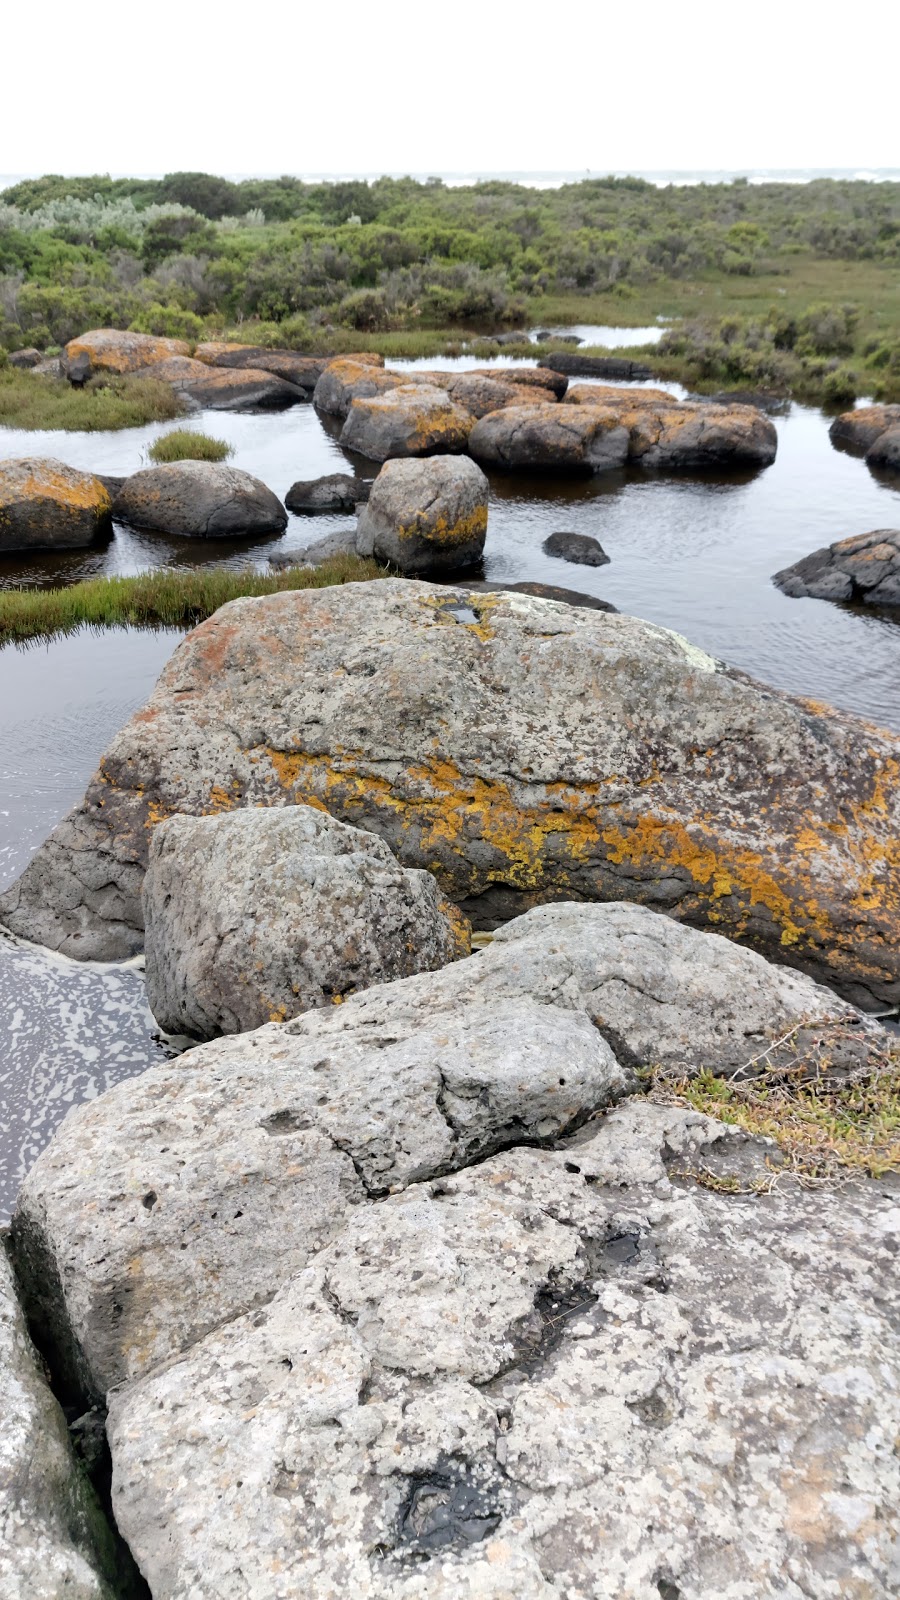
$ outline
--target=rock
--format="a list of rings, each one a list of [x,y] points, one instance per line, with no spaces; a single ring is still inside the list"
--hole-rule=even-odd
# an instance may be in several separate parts
[[[0,1244],[0,1413],[3,1423],[0,1445],[0,1590],[5,1600],[113,1600],[111,1538],[89,1485],[74,1458],[62,1412],[44,1380],[19,1307],[6,1254]]]
[[[248,806],[321,803],[336,817],[383,836],[405,865],[426,867],[479,927],[490,926],[542,900],[637,900],[736,938],[814,975],[876,1010],[900,1001],[899,740],[854,717],[764,687],[654,624],[509,593],[485,594],[392,579],[231,602],[178,646],[147,703],[114,738],[82,803],[54,831],[18,880],[0,896],[0,920],[17,934],[82,958],[119,959],[141,948],[140,890],[151,830],[165,816]]]
[[[570,386],[565,396],[565,403],[584,405],[602,405],[633,410],[645,408],[673,407],[679,404],[676,397],[664,391],[653,388],[614,386],[608,384],[597,383]]]
[[[539,389],[535,387],[501,382],[476,374],[466,372],[454,375],[447,387],[452,400],[476,419],[507,406],[527,404],[555,404],[556,396],[548,389]]]
[[[106,490],[110,497],[111,501],[115,500],[127,481],[126,477],[101,473],[96,473],[96,477]]]
[[[463,1165],[516,1141],[545,1140],[574,1126],[624,1092],[629,1079],[588,1017],[524,999],[480,1003],[431,1015],[412,997],[386,1027],[362,1016],[354,1027],[349,999],[343,1006],[205,1044],[72,1110],[24,1183],[12,1228],[30,1316],[62,1388],[91,1402],[191,1346],[209,1330],[265,1302],[338,1232],[349,1211],[369,1200]],[[420,979],[380,987],[389,999]]]
[[[900,423],[881,434],[866,452],[866,461],[868,465],[893,471],[900,471]]]
[[[101,481],[92,474],[80,471],[51,458],[15,458],[0,461],[0,553],[19,550],[84,548],[112,531],[112,501]]]
[[[314,389],[313,402],[321,412],[346,418],[354,399],[370,397],[386,393],[408,382],[408,375],[391,371],[385,371],[364,359],[348,357],[333,360],[325,368]]]
[[[64,354],[60,359],[60,374],[67,379],[71,386],[81,389],[94,375],[94,368],[90,358],[86,351],[81,351],[70,358]]]
[[[777,451],[777,432],[772,421],[756,408],[741,406],[720,407],[710,404],[693,406],[681,403],[669,409],[639,409],[631,414],[629,458],[645,467],[668,471],[708,471],[763,468],[774,462]]]
[[[8,364],[15,368],[24,369],[30,369],[35,367],[44,359],[41,351],[33,347],[29,347],[7,353]]]
[[[493,366],[480,369],[475,369],[465,375],[484,377],[496,382],[549,391],[559,400],[565,395],[568,387],[568,378],[564,375],[546,368],[528,367],[524,366],[506,367]]]
[[[590,356],[578,353],[561,352],[552,354],[541,359],[537,364],[540,369],[546,368],[568,376],[601,377],[630,381],[650,380],[654,376],[648,366],[627,358]]]
[[[358,522],[356,549],[360,556],[372,556],[390,563],[409,575],[456,571],[479,562],[483,553],[487,531],[489,485],[483,472],[468,458],[435,457],[424,461],[388,461],[380,471]]]
[[[130,476],[114,502],[115,517],[134,526],[182,537],[229,538],[283,532],[288,518],[276,496],[258,479],[243,471],[220,463],[186,460],[144,469]]]
[[[530,342],[526,329],[515,329],[496,334],[490,336],[493,341],[502,347],[508,345],[517,345]]]
[[[293,550],[269,556],[269,564],[273,569],[282,570],[302,565],[317,567],[340,556],[356,557],[356,527],[334,532],[314,541],[302,550]]]
[[[562,587],[533,582],[495,583],[474,581],[460,581],[459,586],[473,593],[521,593],[574,606],[616,613],[618,609],[609,602],[592,595]]]
[[[578,564],[596,567],[609,564],[610,559],[595,537],[568,532],[555,532],[544,540],[542,547],[546,554]]]
[[[834,447],[856,454],[864,455],[884,432],[893,427],[900,426],[900,404],[888,405],[877,404],[848,411],[834,419],[829,429],[829,436]]]
[[[217,367],[234,369],[247,368],[271,373],[305,392],[309,398],[318,380],[331,358],[306,356],[287,350],[272,350],[260,347],[213,342],[197,345],[193,359]]]
[[[190,346],[184,341],[107,328],[102,328],[89,331],[72,340],[65,346],[64,357],[70,363],[84,354],[94,370],[118,373],[129,373],[176,356],[189,356]]]
[[[241,367],[236,369],[212,367],[202,362],[179,356],[139,370],[139,375],[169,383],[177,392],[187,395],[198,408],[228,410],[251,408],[282,409],[306,398],[305,391],[270,372]]]
[[[851,537],[821,548],[775,575],[773,580],[784,593],[792,597],[811,597],[839,601],[861,600],[876,605],[900,606],[900,531],[886,529]]]
[[[368,499],[371,486],[370,482],[348,474],[335,473],[314,480],[300,481],[293,484],[285,496],[285,507],[294,514],[313,514],[327,512],[352,512],[357,506]]]
[[[776,391],[764,390],[730,389],[706,396],[696,395],[688,396],[692,401],[726,405],[736,404],[753,406],[771,416],[787,416],[791,411],[791,397]]]
[[[536,469],[576,472],[603,471],[622,466],[628,456],[629,434],[616,412],[598,407],[565,407],[555,404],[545,406],[511,407],[491,414],[476,422],[469,436],[469,451],[478,461],[507,470]]]
[[[831,1193],[786,1186],[759,1197],[718,1193],[668,1176],[703,1167],[717,1147],[740,1159],[739,1135],[695,1113],[636,1102],[619,1107],[562,1151],[519,1149],[494,1156],[480,1167],[354,1210],[341,1233],[268,1303],[209,1333],[188,1355],[111,1396],[114,1511],[157,1600],[356,1595],[362,1600],[600,1600],[832,1595],[878,1600],[894,1591],[900,1417],[896,1271],[900,1210],[873,1185]]]
[[[469,929],[428,872],[401,867],[383,841],[308,806],[250,810],[209,817],[174,816],[155,830],[143,889],[148,1003],[159,1025],[168,1033],[206,1039],[222,1034],[243,1032],[342,1000],[357,989],[438,967],[469,953]]]
[[[389,392],[365,398],[357,397],[351,403],[340,438],[341,445],[369,459],[385,461],[391,458],[424,456],[439,453],[453,453],[465,450],[472,422],[470,414],[452,402],[445,392],[424,385],[403,384]]]
[[[59,378],[63,376],[61,357],[52,357],[42,360],[34,366],[26,369],[36,375]]]

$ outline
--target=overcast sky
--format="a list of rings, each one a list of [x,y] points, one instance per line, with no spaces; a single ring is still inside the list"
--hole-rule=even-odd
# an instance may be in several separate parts
[[[900,166],[896,73],[900,16],[895,0],[872,0],[857,11],[800,0],[696,0],[690,7],[654,0],[620,6],[577,0],[554,6],[457,0],[441,5],[408,0],[321,0],[315,5],[243,0],[160,0],[139,7],[116,0],[47,0],[26,6],[7,0],[0,29],[4,66],[0,111],[0,173],[162,172],[181,168],[236,173],[508,170],[545,171],[827,167],[866,168]]]

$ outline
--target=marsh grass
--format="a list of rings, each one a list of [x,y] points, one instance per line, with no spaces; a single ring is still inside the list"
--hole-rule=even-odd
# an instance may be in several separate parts
[[[169,463],[184,460],[194,460],[214,462],[221,462],[233,454],[233,447],[228,443],[197,431],[186,429],[177,429],[163,435],[150,446],[148,452],[150,459],[156,463]]]
[[[271,575],[215,567],[207,570],[156,570],[133,577],[111,577],[44,591],[18,589],[0,591],[0,646],[50,640],[85,627],[95,629],[126,627],[149,628],[167,627],[191,628],[231,600],[375,579],[388,575],[378,564],[349,555],[336,557],[317,568],[292,567]]]
[[[0,425],[27,430],[104,431],[139,426],[150,422],[171,420],[183,414],[184,403],[169,384],[154,379],[123,376],[91,380],[84,388],[74,388],[63,380],[6,366],[0,372]]]

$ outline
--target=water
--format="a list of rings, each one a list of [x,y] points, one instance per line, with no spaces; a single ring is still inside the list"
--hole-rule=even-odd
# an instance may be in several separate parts
[[[839,537],[900,524],[900,485],[876,480],[861,461],[832,450],[823,414],[798,405],[776,421],[780,453],[771,469],[746,478],[655,478],[627,473],[585,479],[492,475],[490,520],[483,575],[490,581],[536,580],[591,592],[654,622],[677,629],[702,648],[783,689],[812,696],[900,731],[900,623],[870,610],[787,599],[770,583],[773,572]],[[80,635],[45,646],[0,650],[0,886],[16,876],[57,820],[79,799],[111,735],[145,699],[179,635],[122,631]],[[159,1059],[138,969],[84,967],[4,940],[0,945],[0,1217],[27,1166],[70,1105]],[[199,542],[117,530],[108,544],[93,550],[32,558],[0,557],[0,585],[47,585],[102,574],[217,562],[265,569],[270,555],[297,552],[329,531],[354,525],[350,517],[290,518],[285,535],[265,541]],[[341,451],[335,425],[301,404],[275,416],[203,412],[195,424],[234,445],[233,464],[257,474],[282,497],[294,480],[350,468],[371,479],[379,468]],[[0,456],[53,454],[73,464],[123,476],[146,463],[148,445],[168,424],[110,434],[39,435],[0,429]],[[562,530],[596,535],[612,560],[603,569],[580,567],[545,556],[540,546],[549,533]],[[400,363],[395,366],[467,369],[490,364],[473,356]]]

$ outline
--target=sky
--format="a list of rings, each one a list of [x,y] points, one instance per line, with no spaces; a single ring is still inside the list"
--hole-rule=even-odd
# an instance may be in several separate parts
[[[151,6],[122,5],[121,0],[38,0],[34,7],[6,2],[0,37],[5,68],[0,103],[0,173],[136,173],[201,170],[232,174],[506,171],[617,171],[822,167],[900,167],[895,75],[900,21],[894,0],[873,0],[856,16],[810,0],[744,0],[736,5],[700,0],[687,7],[650,0],[629,7],[573,0],[560,7],[462,0],[443,6],[408,0],[321,0],[315,5],[269,0],[155,0]]]

